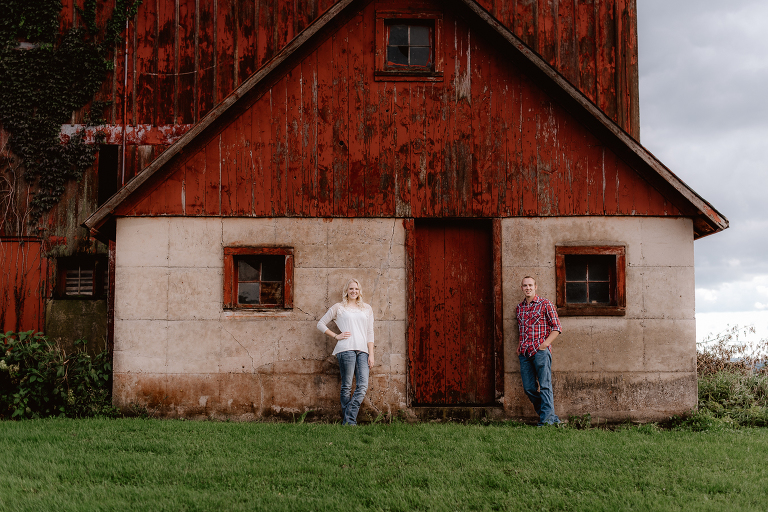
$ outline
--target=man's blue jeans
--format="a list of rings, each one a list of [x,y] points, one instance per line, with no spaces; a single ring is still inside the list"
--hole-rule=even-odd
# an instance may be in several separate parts
[[[367,391],[369,378],[368,355],[366,352],[350,350],[338,353],[336,354],[339,365],[341,377],[341,384],[340,399],[344,425],[356,425],[356,420],[358,412]],[[356,388],[353,396],[350,396],[354,376],[356,380]]]
[[[560,423],[560,421],[554,410],[551,371],[551,352],[547,349],[542,349],[532,356],[519,355],[521,374],[524,390],[539,416],[539,425]]]

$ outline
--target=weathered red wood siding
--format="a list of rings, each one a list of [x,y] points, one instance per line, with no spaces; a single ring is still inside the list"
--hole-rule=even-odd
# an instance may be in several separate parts
[[[679,211],[573,117],[545,94],[491,41],[450,10],[445,10],[443,42],[445,78],[443,82],[374,81],[373,59],[375,3],[370,4],[274,83],[246,112],[225,121],[230,124],[202,143],[206,146],[176,160],[164,185],[146,188],[145,193],[124,203],[116,213],[120,215],[330,216],[394,216],[433,217],[447,216],[680,215]],[[204,189],[204,204],[196,197]],[[186,183],[195,188],[187,194]]]
[[[411,312],[414,336],[409,338],[409,376],[411,401],[415,405],[487,405],[493,403],[498,391],[503,394],[503,388],[496,389],[495,346],[494,288],[492,246],[492,227],[490,221],[447,220],[430,220],[415,222],[415,242],[413,303],[417,305]]]
[[[109,124],[122,125],[124,86],[128,88],[128,124],[136,125],[193,124],[251,74],[269,60],[297,34],[334,4],[334,0],[219,0],[215,3],[192,0],[144,0],[135,19],[130,22],[128,37],[128,84],[124,85],[125,61],[121,44],[116,51],[114,72],[96,98],[114,101],[105,113]],[[639,138],[639,112],[638,105],[636,0],[482,0],[480,4],[545,59],[635,138]],[[80,22],[74,14],[73,0],[63,0],[61,27],[66,28]],[[102,20],[112,11],[108,1],[98,11]],[[398,1],[375,0],[376,5],[394,7]],[[76,113],[74,122],[82,122],[83,113]],[[398,3],[417,8],[419,2]]]
[[[4,332],[33,330],[38,332],[43,330],[43,316],[47,271],[46,260],[43,256],[43,240],[25,237],[7,238],[3,236],[0,240],[0,327]]]

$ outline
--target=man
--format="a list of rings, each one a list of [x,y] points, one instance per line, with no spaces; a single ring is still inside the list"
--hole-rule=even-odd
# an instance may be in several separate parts
[[[561,423],[554,410],[551,374],[551,344],[562,331],[555,307],[550,301],[536,295],[537,286],[534,277],[526,276],[522,281],[522,290],[526,299],[515,308],[519,329],[519,343],[518,352],[523,386],[526,394],[532,403],[539,417],[538,426]]]

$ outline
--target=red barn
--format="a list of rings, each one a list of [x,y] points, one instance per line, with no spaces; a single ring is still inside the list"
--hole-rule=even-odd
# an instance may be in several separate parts
[[[174,142],[90,216],[84,226],[112,247],[115,402],[144,404],[170,416],[258,417],[311,410],[331,415],[337,410],[338,378],[327,339],[314,329],[318,318],[338,299],[346,277],[358,276],[376,317],[377,360],[367,402],[372,412],[431,411],[436,407],[481,408],[499,416],[522,417],[533,414],[522,392],[515,354],[517,335],[514,313],[521,277],[535,274],[541,294],[556,301],[565,331],[555,346],[554,385],[560,415],[587,413],[607,419],[655,419],[688,410],[696,405],[693,240],[728,227],[725,219],[639,144],[634,2],[497,1],[341,1],[324,8],[307,1],[300,10],[258,2],[220,2],[221,12],[181,8],[164,13],[158,6],[146,32],[133,31],[134,62],[132,130],[126,120],[112,131],[131,133],[135,150],[117,154],[130,172],[147,142]],[[262,278],[246,278],[239,268],[258,262]],[[237,292],[245,286],[262,290],[255,302]],[[153,65],[156,72],[135,72],[142,65]],[[174,45],[157,44],[162,32]],[[149,115],[145,129],[137,118]]]

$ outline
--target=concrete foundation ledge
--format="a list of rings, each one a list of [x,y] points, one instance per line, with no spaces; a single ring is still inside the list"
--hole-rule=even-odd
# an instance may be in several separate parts
[[[427,407],[414,407],[410,408],[418,421],[462,421],[481,420],[485,419],[490,420],[501,420],[505,419],[504,410],[501,406],[494,406],[484,407],[480,406],[474,407],[470,406],[466,407],[446,406],[431,406]]]

